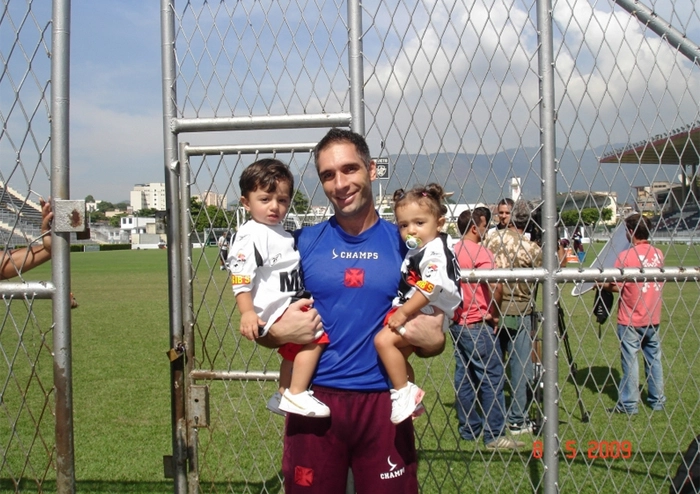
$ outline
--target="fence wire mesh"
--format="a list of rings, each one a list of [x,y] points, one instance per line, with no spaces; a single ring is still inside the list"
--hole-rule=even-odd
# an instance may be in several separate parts
[[[365,133],[374,156],[388,159],[388,174],[374,185],[379,212],[393,215],[385,196],[397,188],[435,181],[452,193],[451,215],[480,203],[496,209],[500,198],[517,195],[538,204],[544,188],[541,158],[539,39],[535,2],[362,1]],[[569,268],[606,267],[595,264],[618,223],[634,209],[652,218],[651,242],[663,251],[666,268],[693,268],[700,265],[697,167],[700,148],[700,75],[697,60],[691,60],[623,8],[623,1],[554,1],[553,21],[557,222],[542,224],[578,246],[577,228],[581,234],[581,257],[571,250]],[[454,352],[451,342],[439,358],[413,360],[418,382],[426,392],[426,415],[415,421],[422,492],[554,492],[666,492],[687,445],[700,431],[700,374],[697,281],[682,273],[664,283],[660,331],[665,406],[658,412],[647,405],[650,384],[644,380],[645,366],[635,362],[642,389],[636,415],[613,413],[623,379],[615,308],[606,322],[598,323],[593,314],[593,291],[574,296],[575,282],[559,283],[559,325],[535,318],[533,336],[538,341],[543,328],[557,331],[558,347],[543,347],[542,355],[558,355],[557,483],[544,475],[542,436],[526,433],[517,436],[526,446],[516,451],[487,451],[481,441],[468,441],[458,426]],[[207,427],[192,427],[192,487],[207,492],[280,492],[283,419],[266,411],[265,403],[276,388],[277,354],[242,339],[238,332],[239,316],[226,271],[221,269],[215,239],[222,232],[233,233],[245,218],[239,206],[238,178],[242,169],[259,157],[274,155],[291,165],[298,193],[287,224],[294,229],[322,220],[330,210],[319,184],[308,148],[293,152],[227,152],[225,147],[318,141],[325,129],[270,129],[181,135],[177,139],[216,150],[207,153],[193,149],[187,157],[188,184],[179,192],[189,201],[182,241],[193,246],[186,268],[192,311],[189,384],[209,385],[210,418]],[[174,2],[177,118],[259,117],[344,112],[350,105],[347,8],[344,1],[289,2]],[[700,9],[694,1],[648,2],[656,15],[683,33],[690,42],[700,42]],[[528,375],[529,418],[544,416],[536,382],[542,373]],[[516,378],[507,364],[506,414],[514,407]],[[543,279],[540,271],[522,269],[517,282],[535,284]],[[530,306],[513,308],[506,314],[529,319]],[[536,300],[535,313],[543,309],[542,294]]]
[[[15,282],[36,279],[22,274],[27,258],[9,256],[12,249],[41,243],[41,210],[38,199],[49,197],[51,44],[52,11],[50,6],[38,2],[2,1],[0,57],[3,66],[0,76],[0,264],[3,269],[0,278],[13,277]],[[8,292],[0,285],[3,311],[0,322],[0,481],[0,489],[17,490],[22,486],[40,490],[46,480],[55,478],[54,412],[51,304],[31,295],[21,296]]]

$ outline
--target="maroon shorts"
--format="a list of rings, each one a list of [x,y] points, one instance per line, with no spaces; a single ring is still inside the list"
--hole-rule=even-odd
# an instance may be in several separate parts
[[[300,352],[304,345],[292,343],[288,343],[283,345],[278,348],[278,353],[286,360],[290,361],[294,361],[296,355]],[[313,341],[313,343],[322,344],[326,344],[330,343],[329,337],[325,331],[319,338]]]
[[[391,401],[389,392],[354,392],[314,386],[314,395],[331,409],[331,416],[327,418],[311,418],[293,414],[287,415],[284,443],[283,466],[285,494],[304,493],[345,493],[348,468],[352,468],[356,491],[362,493],[418,493],[417,470],[417,461],[412,420],[407,420],[397,425],[390,423]]]

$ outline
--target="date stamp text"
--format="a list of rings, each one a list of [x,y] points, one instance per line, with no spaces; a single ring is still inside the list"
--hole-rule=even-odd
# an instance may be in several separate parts
[[[579,444],[574,440],[567,440],[563,442],[564,450],[564,456],[568,459],[575,459],[580,453],[586,455],[588,459],[630,459],[634,450],[631,441],[626,440],[620,441],[601,441],[591,440],[584,446],[582,451],[579,451]],[[541,459],[543,455],[543,443],[540,439],[533,442],[532,453],[532,457],[536,459]]]

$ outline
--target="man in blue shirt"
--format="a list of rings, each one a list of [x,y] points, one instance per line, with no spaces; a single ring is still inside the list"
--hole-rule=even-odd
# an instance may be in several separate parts
[[[297,236],[305,286],[313,295],[314,309],[303,313],[301,308],[312,302],[308,300],[293,303],[261,342],[269,347],[288,342],[304,343],[311,341],[315,332],[322,327],[329,335],[331,342],[324,351],[313,381],[313,391],[331,410],[330,418],[287,417],[283,463],[286,492],[324,493],[345,491],[348,468],[352,468],[357,492],[418,493],[417,464],[412,421],[408,419],[397,425],[390,423],[391,404],[388,379],[375,350],[373,338],[380,329],[398,288],[401,264],[406,251],[396,226],[379,218],[374,206],[371,182],[376,179],[376,164],[371,160],[368,147],[363,137],[347,130],[331,129],[315,148],[314,154],[317,171],[324,191],[334,208],[334,215],[330,220],[301,230]],[[438,355],[444,348],[445,340],[442,331],[442,314],[430,316],[421,315],[407,323],[405,336],[421,356]]]

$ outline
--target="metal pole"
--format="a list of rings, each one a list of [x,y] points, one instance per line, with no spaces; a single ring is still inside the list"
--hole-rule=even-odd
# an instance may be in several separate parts
[[[190,375],[194,365],[194,330],[195,318],[193,308],[193,293],[191,281],[193,276],[192,269],[192,244],[189,236],[190,226],[190,171],[189,156],[185,151],[189,143],[179,143],[179,161],[180,165],[179,190],[182,197],[188,199],[180,201],[180,208],[181,268],[181,296],[183,337],[185,351],[183,365],[184,377],[184,387],[186,394],[191,388],[193,379]],[[198,428],[188,426],[186,430],[187,436],[189,468],[188,484],[190,493],[199,493],[198,434]],[[189,407],[186,407],[184,418],[186,424],[190,424]],[[205,247],[209,233],[205,237]]]
[[[178,149],[177,136],[171,132],[171,122],[177,116],[176,97],[176,77],[174,0],[161,0],[161,45],[162,67],[163,113],[164,162],[167,214],[169,308],[170,318],[170,349],[181,348],[183,332],[181,298],[181,274],[179,261],[181,257],[180,218],[180,206],[178,190]],[[171,379],[171,410],[174,486],[174,493],[187,493],[187,453],[185,411],[184,370],[183,357],[171,361],[170,369]]]
[[[358,134],[364,135],[365,129],[364,106],[364,83],[363,60],[362,31],[362,12],[359,0],[348,0],[348,18],[349,40],[348,55],[349,59],[350,97],[351,129]]]
[[[684,34],[677,30],[668,22],[658,16],[653,10],[637,0],[614,0],[617,4],[626,10],[647,26],[654,32],[660,36],[695,64],[700,65],[700,47],[687,38]]]
[[[323,114],[315,114],[268,116],[219,117],[203,118],[173,118],[170,122],[171,132],[175,134],[194,132],[221,131],[252,130],[280,129],[325,128],[335,126],[349,126],[352,116],[348,113],[325,113]]]
[[[364,105],[364,83],[362,37],[362,13],[360,0],[348,0],[348,40],[349,44],[348,48],[350,87],[349,95],[350,99],[351,126],[351,130],[359,134],[364,136],[365,130]],[[355,492],[354,477],[351,469],[349,469],[346,487],[346,494],[351,494]]]
[[[558,478],[558,453],[559,449],[558,426],[558,401],[559,397],[558,374],[558,314],[556,304],[558,300],[558,288],[553,274],[559,266],[556,250],[557,241],[556,222],[557,218],[556,203],[556,166],[554,88],[554,66],[551,0],[537,0],[537,16],[539,40],[539,48],[538,52],[540,83],[540,123],[541,163],[543,203],[543,237],[544,253],[543,266],[546,272],[543,284],[543,315],[544,423],[543,452],[544,474],[543,485],[545,493],[555,493],[559,491]]]
[[[75,493],[73,410],[71,325],[70,302],[70,233],[58,233],[52,231],[52,278],[56,288],[53,298],[53,341],[55,409],[56,473],[56,489],[59,494]],[[51,96],[51,195],[53,199],[69,199],[69,130],[70,50],[70,0],[54,0],[52,5]]]

